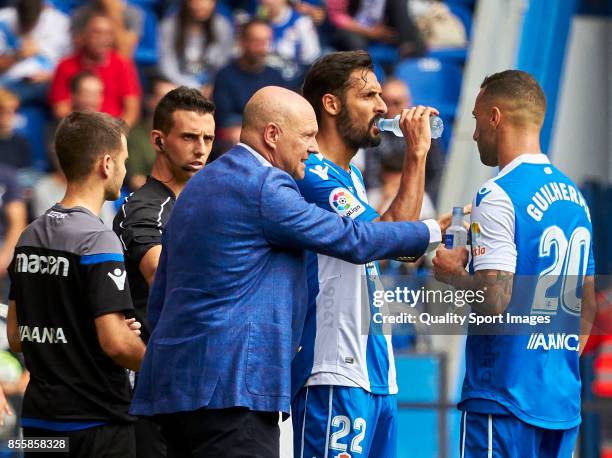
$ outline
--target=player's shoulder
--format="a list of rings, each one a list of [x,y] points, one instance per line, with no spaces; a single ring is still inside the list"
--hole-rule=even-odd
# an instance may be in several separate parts
[[[479,187],[474,198],[473,206],[479,207],[483,204],[488,204],[493,202],[506,201],[510,201],[510,197],[504,188],[498,182],[496,177],[488,180]]]
[[[298,182],[300,189],[311,189],[315,188],[322,189],[327,189],[339,186],[341,182],[333,165],[319,153],[315,154],[311,154],[305,164],[306,166],[304,178]]]
[[[111,230],[105,227],[105,228],[92,233],[87,241],[83,245],[81,253],[82,256],[107,255],[112,255],[116,257],[120,256],[123,261],[123,250],[118,236]]]
[[[497,182],[497,178],[492,178],[484,183],[477,191],[472,202],[472,213],[476,215],[480,213],[489,213],[493,214],[497,212],[510,211],[514,211],[514,206],[510,196],[502,186]]]

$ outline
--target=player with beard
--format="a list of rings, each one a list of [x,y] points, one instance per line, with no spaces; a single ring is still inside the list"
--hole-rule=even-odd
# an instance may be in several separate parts
[[[292,369],[294,448],[295,456],[352,456],[385,458],[396,456],[396,398],[397,388],[391,338],[386,329],[378,328],[370,319],[375,309],[372,303],[373,292],[381,287],[377,262],[356,265],[323,255],[310,253],[308,266],[309,306],[301,342],[301,348],[294,360]],[[306,200],[330,211],[361,221],[410,221],[418,218],[423,198],[426,156],[431,144],[429,116],[438,112],[432,108],[420,106],[402,111],[400,122],[406,144],[401,184],[397,195],[386,212],[380,216],[368,203],[362,175],[350,161],[359,148],[377,146],[381,140],[376,123],[388,110],[381,96],[381,87],[372,69],[372,60],[365,51],[331,53],[315,62],[305,77],[302,93],[314,108],[319,126],[317,141],[320,153],[309,157],[304,179],[297,183]],[[426,221],[430,229],[430,248],[440,242],[440,227],[434,220]],[[369,332],[362,331],[362,323],[369,324]]]

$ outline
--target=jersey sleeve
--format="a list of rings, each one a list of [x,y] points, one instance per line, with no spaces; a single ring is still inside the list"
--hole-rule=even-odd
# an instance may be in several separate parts
[[[124,246],[126,255],[135,265],[139,265],[141,260],[150,248],[161,244],[161,227],[159,217],[165,208],[160,208],[152,203],[138,202],[127,203],[122,206],[118,215],[119,218],[123,217],[115,229],[120,238],[121,242]]]
[[[593,248],[593,244],[591,240],[588,261],[586,271],[586,276],[591,276],[595,275],[596,270],[594,256]]]
[[[474,271],[489,269],[505,271],[515,273],[516,267],[517,251],[515,241],[515,222],[514,207],[508,195],[495,182],[489,182],[479,190],[472,204],[471,223],[470,227],[472,244],[472,261]]]
[[[372,221],[379,217],[378,213],[364,201],[359,198],[355,192],[351,192],[335,175],[328,165],[321,162],[316,163],[309,161],[306,168],[304,179],[297,182],[300,191],[305,200],[310,203],[313,203],[323,209],[334,212],[343,217],[349,217],[354,220],[359,221]]]
[[[87,254],[82,255],[80,259],[80,266],[84,273],[85,287],[88,296],[87,302],[94,318],[110,313],[123,312],[133,310],[132,303],[121,246],[115,234],[109,231],[100,232]]]

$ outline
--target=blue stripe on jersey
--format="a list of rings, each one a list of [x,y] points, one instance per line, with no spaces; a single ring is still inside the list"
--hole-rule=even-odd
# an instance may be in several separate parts
[[[88,265],[101,263],[111,261],[124,262],[124,258],[123,254],[117,253],[99,253],[101,254],[86,255],[82,256],[80,260],[80,264],[84,265]]]
[[[51,421],[32,418],[22,417],[21,424],[24,427],[38,428],[56,431],[78,431],[108,424],[105,422],[80,422],[76,421],[72,422],[62,421]]]

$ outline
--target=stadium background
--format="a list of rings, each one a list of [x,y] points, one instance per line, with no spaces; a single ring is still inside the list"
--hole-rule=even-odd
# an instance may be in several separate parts
[[[542,85],[548,98],[548,112],[542,136],[543,151],[581,187],[590,204],[593,217],[600,306],[604,311],[610,295],[609,277],[612,260],[612,245],[609,240],[612,165],[612,0],[445,0],[449,10],[465,29],[467,46],[451,47],[431,47],[423,55],[401,59],[397,46],[372,42],[369,47],[380,80],[392,74],[408,83],[415,104],[428,104],[439,108],[446,127],[443,142],[446,152],[444,170],[436,204],[438,211],[448,211],[452,206],[469,202],[478,186],[497,171],[481,166],[473,138],[473,120],[471,114],[474,98],[484,75],[508,68],[517,68],[531,72]],[[460,336],[411,336],[412,343],[397,355],[400,412],[399,457],[457,457],[459,416],[454,407],[460,388],[464,337]],[[612,415],[612,389],[601,382],[611,363],[604,345],[595,346],[582,358],[585,404],[578,456],[591,458],[607,455],[599,425],[602,415]],[[31,150],[31,163],[16,172],[20,182],[29,192],[50,170],[45,132],[53,121],[47,104],[23,102],[14,121],[16,131],[27,137]],[[138,45],[133,55],[145,93],[151,75],[159,64],[159,26],[163,18],[177,10],[175,3],[152,0],[128,0],[129,4],[140,10],[142,19]],[[262,10],[256,1],[219,1],[216,8],[235,25],[248,14],[255,15]],[[330,51],[329,36],[334,26],[325,23],[317,29],[323,53]],[[55,7],[69,14],[84,3],[78,0],[51,0]],[[290,457],[290,421],[282,425],[282,457]],[[4,356],[0,361],[0,376],[14,373],[12,364]],[[306,0],[317,7],[326,8],[324,0]],[[13,2],[3,1],[0,6],[10,7]],[[0,144],[0,164],[4,153]]]

